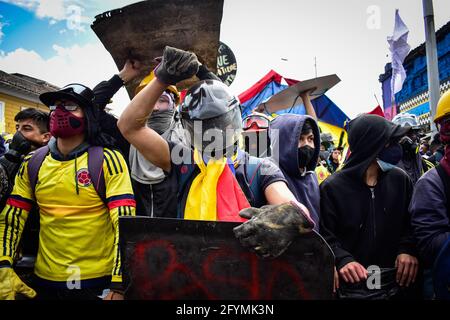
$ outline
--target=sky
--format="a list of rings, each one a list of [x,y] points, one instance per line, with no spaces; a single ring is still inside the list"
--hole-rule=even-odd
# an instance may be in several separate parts
[[[422,0],[276,0],[224,0],[224,6],[220,39],[232,49],[237,59],[238,69],[236,78],[231,88],[236,95],[242,93],[272,69],[288,78],[306,80],[315,77],[315,58],[317,62],[317,76],[337,74],[342,81],[328,92],[328,96],[351,118],[360,113],[370,111],[378,104],[375,95],[382,104],[381,87],[378,78],[390,60],[387,37],[393,34],[395,9],[399,9],[400,15],[410,31],[408,41],[412,49],[425,42]],[[11,73],[23,73],[60,86],[73,82],[79,82],[92,87],[118,72],[113,60],[89,26],[98,14],[136,2],[128,0],[91,1],[71,0],[0,0],[0,70]],[[436,31],[450,20],[450,0],[433,0]],[[113,100],[113,112],[118,116],[130,101],[126,92],[122,88]]]

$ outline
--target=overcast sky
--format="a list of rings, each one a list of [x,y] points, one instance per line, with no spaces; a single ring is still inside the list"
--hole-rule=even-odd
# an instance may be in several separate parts
[[[381,103],[381,86],[378,79],[390,57],[386,38],[393,33],[395,8],[400,9],[400,15],[409,29],[409,43],[413,49],[424,41],[424,27],[421,0],[316,0],[312,1],[298,0],[225,0],[221,32],[221,40],[230,46],[236,55],[238,66],[237,77],[231,87],[236,94],[240,94],[272,69],[289,78],[304,80],[315,77],[314,57],[317,57],[317,71],[319,76],[336,73],[342,81],[327,94],[351,118],[376,106],[375,93]],[[0,2],[0,69],[9,72],[20,72],[43,79],[60,86],[73,82],[80,82],[92,86],[101,80],[108,78],[117,71],[114,63],[89,26],[96,14],[135,2],[124,0],[103,1],[35,0],[9,0]],[[434,0],[434,6],[436,30],[450,20],[450,0]],[[114,112],[119,115],[129,100],[125,92],[121,90],[114,100]],[[81,8],[82,18],[76,27],[70,20],[77,8]]]

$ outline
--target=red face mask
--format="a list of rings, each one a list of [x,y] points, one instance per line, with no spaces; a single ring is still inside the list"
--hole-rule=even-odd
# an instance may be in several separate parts
[[[440,140],[441,140],[443,144],[450,144],[450,119],[446,119],[441,125],[440,128]]]
[[[445,148],[445,152],[444,156],[441,160],[440,163],[449,176],[450,176],[450,119],[447,119],[441,123],[440,130],[440,139],[442,143],[446,145]]]
[[[54,137],[65,138],[84,133],[85,129],[85,119],[78,117],[74,115],[70,112],[65,110],[61,107],[57,107],[56,110],[52,111],[50,117],[50,132]]]

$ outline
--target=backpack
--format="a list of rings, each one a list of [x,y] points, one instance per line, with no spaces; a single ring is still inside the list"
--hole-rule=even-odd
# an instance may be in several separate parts
[[[106,204],[106,189],[104,176],[103,171],[103,159],[104,161],[103,147],[99,146],[92,146],[88,148],[88,171],[91,177],[92,182],[95,189],[102,201]],[[48,146],[44,146],[35,151],[29,160],[28,165],[28,173],[30,184],[31,189],[34,195],[37,182],[39,170],[45,158],[50,150]]]

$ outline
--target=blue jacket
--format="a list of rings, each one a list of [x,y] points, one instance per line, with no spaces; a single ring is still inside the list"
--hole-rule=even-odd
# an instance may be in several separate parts
[[[411,222],[414,230],[414,235],[418,243],[419,252],[428,267],[432,266],[439,252],[447,240],[450,236],[450,208],[447,207],[448,199],[450,195],[446,195],[443,182],[436,169],[434,168],[424,174],[417,182],[409,208],[412,218]]]

